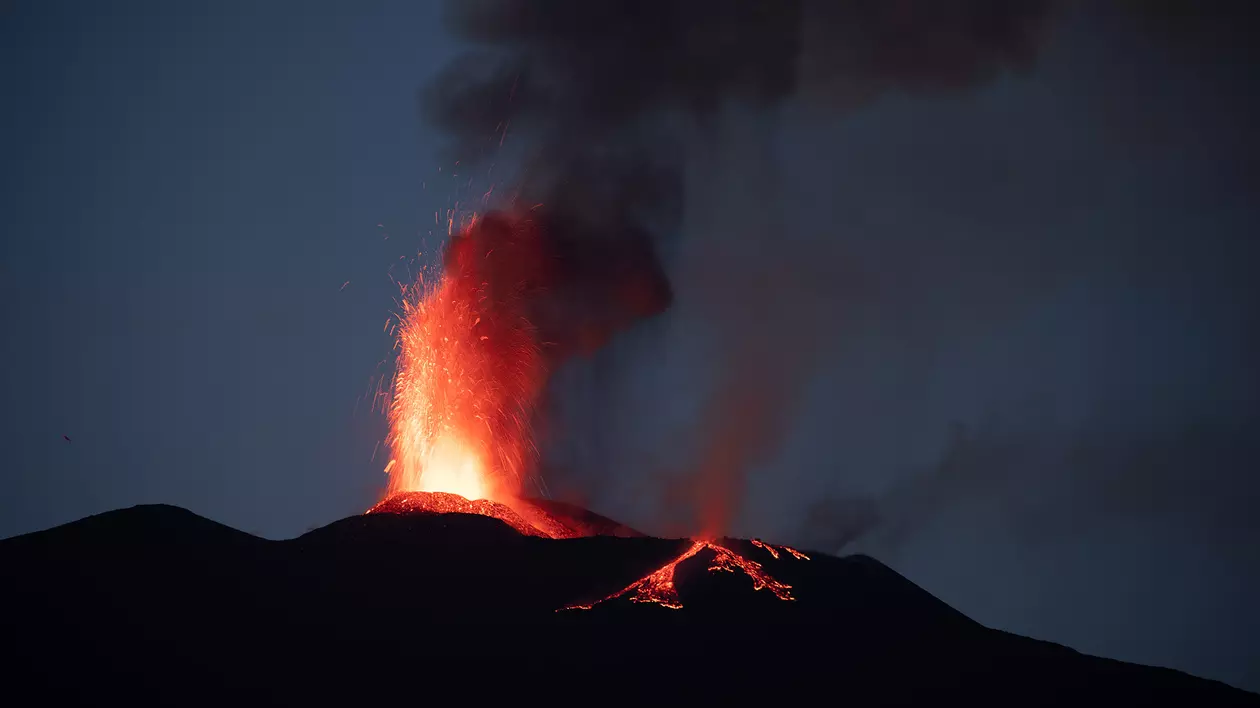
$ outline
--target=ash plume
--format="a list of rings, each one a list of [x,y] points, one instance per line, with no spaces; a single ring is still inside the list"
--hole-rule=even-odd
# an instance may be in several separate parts
[[[539,206],[540,237],[564,243],[543,251],[574,254],[552,281],[547,301],[532,308],[561,362],[568,353],[592,350],[637,319],[664,309],[684,278],[705,282],[704,262],[672,268],[673,288],[664,284],[659,254],[692,238],[684,224],[697,216],[696,190],[702,191],[715,162],[702,157],[752,146],[747,164],[718,160],[722,169],[773,173],[771,142],[776,109],[793,100],[822,120],[836,119],[887,92],[952,92],[978,86],[1008,70],[1028,70],[1045,35],[1054,6],[1042,0],[996,0],[883,2],[876,0],[766,2],[753,0],[695,1],[479,0],[447,4],[447,26],[471,47],[437,75],[421,96],[424,115],[448,137],[450,157],[471,164],[494,157],[506,138],[521,152],[516,204]],[[798,352],[786,366],[765,367],[776,346],[746,332],[744,308],[729,298],[705,310],[719,351],[710,365],[715,383],[698,432],[695,488],[713,508],[695,510],[711,533],[728,527],[738,507],[749,469],[777,448],[788,418],[817,364],[813,344],[797,342]],[[750,132],[722,130],[731,115],[764,116]],[[762,215],[756,241],[773,245],[775,223]],[[764,195],[735,212],[775,209]],[[762,297],[774,302],[782,285],[768,281]]]

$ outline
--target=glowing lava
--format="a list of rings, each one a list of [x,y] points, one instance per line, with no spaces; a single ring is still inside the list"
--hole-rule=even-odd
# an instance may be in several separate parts
[[[557,522],[550,528],[546,525],[532,522],[507,505],[489,500],[471,500],[457,494],[440,492],[403,492],[389,497],[369,509],[365,514],[380,514],[384,513],[403,514],[425,513],[444,514],[451,513],[474,514],[499,519],[523,535],[551,538],[564,538],[563,526]]]
[[[758,539],[751,539],[750,542],[755,546],[763,549],[769,552],[775,560],[780,559],[779,550],[786,551],[798,560],[809,560],[809,556],[788,546],[780,546],[776,547],[763,542]]]
[[[709,567],[710,572],[730,572],[741,571],[753,581],[754,590],[769,589],[779,600],[792,601],[791,586],[776,580],[765,571],[760,563],[744,557],[725,547],[709,541],[695,541],[688,549],[667,564],[623,589],[593,603],[567,606],[564,610],[588,610],[601,603],[628,595],[631,602],[642,603],[655,603],[670,609],[682,609],[682,604],[674,581],[678,565],[706,549],[713,551],[715,556]],[[808,560],[808,556],[786,546],[775,547],[754,539],[753,544],[768,551],[775,559],[779,558],[778,550],[785,550],[797,559]]]
[[[498,261],[526,262],[531,243],[518,237],[502,255],[493,255],[497,244],[480,235],[484,229],[475,218],[452,239],[445,252],[439,279],[427,285],[424,278],[404,290],[402,309],[396,329],[398,357],[388,412],[391,429],[386,441],[394,454],[385,471],[391,476],[386,496],[413,491],[454,493],[471,500],[507,500],[516,496],[529,471],[532,452],[531,416],[546,373],[533,327],[523,310],[522,289],[529,287],[528,272],[500,268]],[[500,241],[511,241],[519,225],[499,218],[496,222]]]
[[[675,586],[675,571],[679,564],[695,555],[708,545],[704,542],[696,542],[682,554],[657,570],[623,589],[591,604],[570,606],[562,609],[572,609],[589,610],[599,603],[617,598],[633,592],[629,599],[633,602],[654,602],[671,609],[681,609],[682,605]]]
[[[391,428],[387,442],[395,454],[385,470],[390,474],[389,495],[409,491],[450,492],[476,501],[491,496],[486,472],[489,465],[489,443],[477,430],[483,407],[489,403],[479,385],[481,357],[470,335],[476,317],[466,303],[459,302],[449,282],[443,279],[437,287],[425,290],[421,281],[415,300],[405,300],[398,330],[398,361],[389,413]]]

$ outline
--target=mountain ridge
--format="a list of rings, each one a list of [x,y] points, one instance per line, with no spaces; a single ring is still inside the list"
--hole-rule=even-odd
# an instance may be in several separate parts
[[[0,567],[6,568],[0,603],[17,609],[6,641],[25,656],[23,678],[51,680],[68,669],[125,676],[137,666],[176,684],[209,667],[231,685],[267,686],[278,679],[258,667],[323,665],[370,676],[376,663],[349,648],[367,643],[375,656],[423,657],[431,669],[453,666],[461,656],[551,657],[623,676],[635,676],[634,664],[596,658],[616,655],[729,670],[743,660],[818,668],[798,688],[805,693],[838,682],[850,696],[909,703],[953,697],[989,702],[1053,703],[1112,695],[1131,701],[1177,698],[1201,705],[1260,705],[1260,696],[1188,674],[1093,657],[1059,645],[985,628],[870,556],[836,557],[808,551],[806,561],[739,539],[717,539],[716,544],[753,561],[791,589],[792,601],[780,600],[739,573],[710,572],[715,552],[705,550],[678,565],[675,583],[682,610],[619,598],[580,611],[562,608],[605,598],[677,558],[692,540],[606,536],[554,539],[523,535],[501,520],[473,514],[369,514],[345,518],[290,539],[264,540],[171,505],[140,505],[0,541]],[[44,665],[32,647],[44,647],[60,659]],[[775,682],[779,696],[795,691]],[[706,683],[698,673],[687,686]]]

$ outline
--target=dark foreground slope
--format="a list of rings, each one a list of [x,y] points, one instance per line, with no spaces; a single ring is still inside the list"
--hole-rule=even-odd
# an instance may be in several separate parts
[[[1126,704],[1257,705],[1260,697],[1181,673],[1085,656],[1063,647],[983,628],[871,558],[816,555],[809,561],[779,558],[740,540],[724,542],[793,587],[794,602],[781,602],[739,574],[707,572],[712,553],[704,552],[678,567],[679,611],[617,599],[586,611],[555,611],[613,593],[678,555],[690,542],[649,538],[598,537],[560,540],[523,536],[498,520],[478,516],[377,514],[346,519],[288,541],[261,540],[170,506],[144,506],[100,515],[38,533],[0,541],[5,683],[97,698],[119,689],[138,696],[185,696],[217,689],[320,700],[323,680],[370,676],[372,686],[433,697],[434,686],[465,686],[477,666],[478,691],[523,691],[488,679],[528,667],[553,696],[561,684],[585,702],[703,692],[711,698],[830,698],[850,703],[947,703],[955,699],[1007,705],[1113,700]]]

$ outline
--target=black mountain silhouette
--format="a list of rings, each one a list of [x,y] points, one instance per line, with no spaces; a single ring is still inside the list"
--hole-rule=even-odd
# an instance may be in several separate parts
[[[847,704],[941,704],[1060,705],[1070,702],[1179,705],[1260,705],[1260,696],[1179,672],[1087,656],[1062,646],[988,629],[969,619],[872,558],[811,553],[811,561],[777,558],[746,540],[724,539],[721,544],[760,563],[774,578],[791,585],[795,601],[782,602],[741,574],[708,572],[712,551],[704,551],[677,567],[681,611],[619,598],[583,611],[557,609],[611,595],[678,556],[692,542],[647,537],[576,507],[538,501],[536,506],[573,527],[606,529],[609,534],[560,540],[524,535],[498,519],[471,514],[377,513],[347,518],[286,541],[263,540],[169,505],[136,506],[0,542],[7,684],[96,698],[115,692],[179,704],[224,689],[237,698],[332,701],[321,687],[336,677],[422,700],[507,693],[519,699],[588,703],[645,699],[672,705],[693,691],[707,702],[818,699]]]

